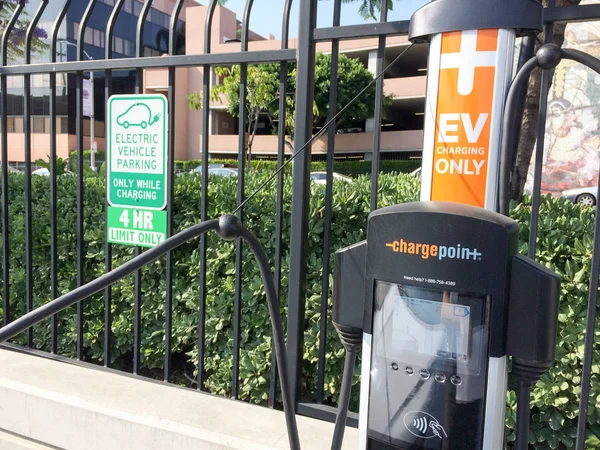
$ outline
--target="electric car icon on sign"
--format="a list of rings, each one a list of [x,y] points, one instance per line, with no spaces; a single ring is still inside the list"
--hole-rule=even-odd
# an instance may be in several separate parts
[[[116,120],[117,124],[126,129],[137,126],[146,129],[147,127],[157,123],[161,116],[161,113],[153,115],[149,106],[144,103],[137,102],[130,106],[125,112],[118,116]]]

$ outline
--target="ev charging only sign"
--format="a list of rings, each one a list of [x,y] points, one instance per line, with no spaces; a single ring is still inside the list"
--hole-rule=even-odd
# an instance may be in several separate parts
[[[108,100],[107,157],[107,198],[109,205],[107,231],[108,242],[117,244],[153,247],[166,239],[166,213],[164,209],[167,204],[167,107],[166,98],[161,95],[115,95]]]
[[[434,36],[431,42],[423,156],[423,176],[421,200],[427,201],[432,200],[457,202],[482,207],[493,208],[495,204],[501,125],[504,100],[512,74],[512,54],[514,47],[514,31],[487,29],[448,32]]]

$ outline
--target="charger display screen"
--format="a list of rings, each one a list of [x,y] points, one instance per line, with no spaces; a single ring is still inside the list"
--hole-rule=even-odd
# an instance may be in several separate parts
[[[486,296],[459,292],[420,287],[376,280],[376,289],[373,327],[374,335],[381,336],[374,347],[375,353],[406,363],[414,363],[418,360],[421,365],[434,367],[440,370],[451,370],[458,365],[471,374],[479,373],[485,348],[485,334]]]
[[[395,305],[393,318],[392,333],[392,344],[398,349],[411,351],[426,355],[464,362],[468,361],[469,355],[471,328],[470,324],[471,306],[455,303],[450,303],[449,295],[445,295],[441,302],[422,298],[397,295],[394,299]]]
[[[375,280],[375,290],[372,329],[368,432],[371,444],[370,449],[441,450],[452,448],[467,450],[481,449],[483,415],[489,338],[488,332],[490,296],[466,292],[453,291]]]

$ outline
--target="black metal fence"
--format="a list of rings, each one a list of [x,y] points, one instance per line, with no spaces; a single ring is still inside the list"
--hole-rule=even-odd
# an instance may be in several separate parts
[[[7,118],[7,83],[10,77],[24,77],[24,98],[31,97],[31,77],[40,74],[49,74],[50,224],[49,248],[51,299],[58,297],[58,262],[61,255],[58,242],[56,79],[58,74],[69,73],[75,76],[77,155],[77,286],[84,285],[85,241],[83,85],[85,71],[105,72],[105,101],[113,94],[112,72],[126,70],[135,72],[135,92],[143,92],[143,69],[168,68],[169,129],[174,130],[176,122],[176,68],[199,67],[203,68],[202,108],[206,113],[210,108],[212,67],[237,64],[241,66],[239,111],[240,129],[244,129],[247,91],[248,64],[278,63],[280,71],[280,92],[287,92],[290,64],[296,64],[296,111],[289,111],[284,95],[279,98],[279,113],[282,124],[291,114],[295,119],[293,179],[291,211],[285,211],[284,198],[285,171],[279,171],[275,181],[276,196],[274,229],[264,231],[274,236],[275,244],[274,272],[277,289],[281,290],[282,272],[289,260],[287,303],[287,338],[289,363],[297,408],[300,413],[327,419],[333,417],[331,409],[325,406],[326,331],[328,326],[329,277],[332,246],[333,170],[336,131],[334,125],[322,130],[327,133],[327,181],[322,239],[322,266],[319,353],[316,367],[317,383],[316,402],[305,402],[301,392],[306,319],[307,237],[310,202],[310,176],[315,55],[317,42],[331,43],[332,59],[330,105],[337,105],[340,40],[378,38],[370,209],[377,209],[381,152],[381,127],[384,102],[383,77],[387,38],[407,35],[409,22],[388,22],[386,8],[382,9],[379,23],[340,27],[341,0],[336,0],[330,28],[316,27],[317,0],[299,0],[298,35],[295,49],[290,48],[289,32],[293,0],[286,0],[283,6],[281,49],[250,52],[249,41],[253,0],[247,0],[241,28],[241,52],[213,53],[211,39],[217,0],[209,0],[204,31],[204,54],[177,55],[175,31],[185,0],[176,0],[169,23],[169,55],[161,57],[144,57],[143,39],[146,20],[152,6],[152,0],[144,0],[137,22],[136,58],[113,58],[114,26],[126,0],[116,0],[105,28],[105,54],[103,60],[84,60],[85,29],[99,1],[89,0],[79,24],[76,61],[56,62],[58,34],[72,0],[42,0],[28,27],[24,40],[24,64],[9,64],[8,56],[12,32],[26,4],[25,0],[0,2],[0,7],[16,6],[9,22],[5,25],[1,39],[0,98],[2,161],[2,266],[3,326],[15,319],[11,302],[10,252],[14,245],[25,245],[25,290],[23,299],[26,313],[33,309],[34,264],[33,257],[32,151],[31,107],[29,101],[24,102],[24,141],[25,175],[24,205],[25,231],[24,242],[11,242],[9,238],[12,218],[9,214],[9,142]],[[577,449],[583,449],[590,380],[600,258],[600,229],[597,224],[587,319],[588,324],[582,380],[582,393]],[[242,262],[247,256],[240,240],[236,246],[231,397],[240,397],[240,347],[242,328]],[[202,235],[198,250],[200,263],[198,329],[198,389],[202,389],[206,354],[207,238]],[[530,257],[535,256],[543,143],[550,75],[545,71],[542,84],[536,175],[531,222]],[[32,41],[36,27],[46,7],[63,2],[50,35],[50,62],[31,64]],[[172,376],[173,270],[173,252],[166,255],[164,326],[165,330],[163,377],[167,382]],[[549,7],[545,10],[546,35],[550,36],[555,23],[600,20],[600,5]],[[141,342],[142,280],[139,270],[135,276],[133,319],[133,359],[131,372],[140,374]],[[247,136],[240,132],[238,144],[237,214],[243,222],[246,199],[245,156]],[[104,293],[103,364],[108,367],[111,361],[112,293],[110,286]],[[168,235],[173,234],[175,135],[170,132],[168,143]],[[77,359],[84,360],[84,303],[79,303],[76,312]],[[202,114],[200,150],[203,162],[210,160],[209,114]],[[202,196],[199,221],[208,221],[209,174],[205,169],[202,173]],[[286,160],[285,127],[278,127],[278,162],[281,167]],[[269,404],[273,407],[277,391],[274,358],[271,369]],[[57,319],[52,318],[50,353],[57,354],[58,348]],[[283,230],[288,220],[291,224],[289,255],[284,255]],[[105,244],[105,272],[113,267],[112,245]],[[26,346],[33,348],[33,332],[29,329]],[[328,120],[332,120],[336,111],[330,107]]]

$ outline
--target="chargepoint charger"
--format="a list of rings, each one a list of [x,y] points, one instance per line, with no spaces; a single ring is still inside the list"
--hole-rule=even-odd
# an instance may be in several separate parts
[[[362,363],[359,450],[436,450],[503,449],[508,357],[512,357],[514,378],[519,384],[520,398],[527,399],[526,412],[521,409],[517,443],[527,439],[529,389],[550,366],[554,359],[560,278],[540,264],[518,255],[518,224],[507,217],[479,208],[447,202],[428,202],[399,205],[373,212],[369,217],[367,240],[336,252],[333,321],[347,352],[339,415],[332,448],[340,448],[344,429],[355,354],[362,340]]]

